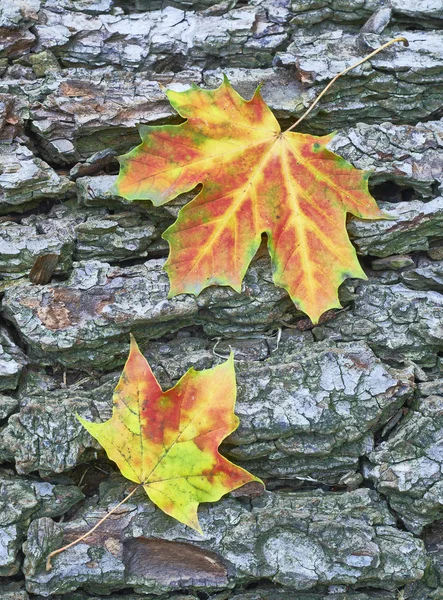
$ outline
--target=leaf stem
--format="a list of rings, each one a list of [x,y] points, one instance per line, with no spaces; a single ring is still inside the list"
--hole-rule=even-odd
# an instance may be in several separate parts
[[[294,129],[313,109],[317,105],[320,100],[334,83],[338,78],[359,66],[380,52],[397,42],[402,42],[405,46],[409,46],[409,43],[407,39],[403,37],[397,37],[384,44],[362,59],[357,62],[336,75],[328,84],[314,101],[311,105],[301,117],[291,126],[283,133],[286,133]]]
[[[48,571],[52,569],[51,559],[56,555],[64,551],[77,544],[83,540],[91,534],[109,517],[123,504],[127,502],[131,496],[135,493],[142,484],[138,484],[126,497],[111,510],[102,518],[88,531],[80,537],[68,544],[50,553],[47,558],[46,563],[46,570]]]

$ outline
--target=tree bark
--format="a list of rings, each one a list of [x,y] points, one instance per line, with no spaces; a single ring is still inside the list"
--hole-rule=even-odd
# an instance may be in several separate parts
[[[437,2],[322,0],[97,0],[0,0],[0,595],[3,600],[142,600],[287,600],[443,599],[443,54],[443,5]],[[410,47],[394,46],[340,79],[304,122],[300,131],[323,134],[338,130],[329,147],[358,168],[371,170],[370,190],[391,219],[376,222],[348,219],[348,230],[369,280],[347,280],[339,289],[343,310],[331,311],[315,327],[273,283],[269,257],[261,252],[250,266],[240,294],[229,288],[209,287],[199,296],[181,295],[168,300],[169,282],[162,268],[169,248],[161,236],[193,192],[157,209],[148,202],[129,203],[111,191],[119,168],[116,157],[139,143],[137,124],[180,123],[163,90],[218,86],[224,72],[242,95],[250,98],[257,86],[283,126],[291,125],[337,73],[395,36],[406,36]],[[102,421],[110,417],[112,393],[127,355],[130,331],[135,335],[162,386],[171,387],[191,365],[200,370],[219,364],[232,348],[236,359],[240,428],[221,446],[224,454],[266,481],[267,491],[261,494],[252,485],[199,510],[204,537],[163,515],[140,490],[90,537],[54,559],[51,572],[44,570],[47,553],[83,534],[131,490],[75,416]]]

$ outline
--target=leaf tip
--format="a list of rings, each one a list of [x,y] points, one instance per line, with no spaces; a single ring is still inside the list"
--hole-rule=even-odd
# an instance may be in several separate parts
[[[327,146],[335,137],[338,133],[338,131],[336,130],[323,136],[320,138],[324,141],[324,145]]]
[[[133,334],[131,332],[130,335],[130,347],[129,351],[128,362],[135,356],[141,355],[141,353],[137,342]]]
[[[75,413],[75,416],[82,425],[83,426],[86,428],[87,428],[87,425],[91,424],[91,422],[86,420],[77,413]]]
[[[257,86],[254,92],[254,94],[252,100],[256,99],[257,100],[262,100],[262,97],[261,90],[264,84],[264,82],[260,82]]]
[[[191,524],[190,522],[188,525],[189,526],[202,536],[204,536],[204,533],[198,520],[198,517],[197,520]]]
[[[383,219],[392,221],[397,219],[397,217],[396,216],[391,214],[387,211],[381,210],[380,213],[380,218]]]
[[[171,284],[169,291],[168,292],[167,299],[171,299],[180,294],[181,292],[177,290],[174,289]]]

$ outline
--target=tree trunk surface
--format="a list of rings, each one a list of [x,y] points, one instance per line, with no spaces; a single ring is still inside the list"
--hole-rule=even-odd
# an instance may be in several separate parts
[[[143,600],[442,600],[443,592],[443,3],[439,0],[225,0],[37,0],[0,0],[0,596],[2,600]],[[257,86],[283,126],[295,122],[332,77],[394,36],[406,36],[410,47],[395,45],[340,79],[299,129],[321,135],[338,130],[329,147],[358,168],[372,170],[369,187],[391,219],[382,221],[348,220],[348,231],[369,279],[348,279],[339,289],[343,309],[328,312],[317,327],[295,308],[285,291],[273,285],[269,258],[263,252],[252,261],[240,293],[220,286],[168,299],[169,280],[163,269],[168,246],[160,236],[192,193],[157,209],[148,202],[129,203],[111,192],[118,170],[117,157],[139,143],[137,124],[179,123],[163,89],[216,88],[226,73],[241,95],[249,99]],[[221,447],[226,456],[266,481],[266,492],[250,485],[198,510],[203,536],[166,516],[138,492],[91,536],[54,559],[51,572],[44,568],[48,553],[82,535],[133,489],[75,417],[99,421],[111,417],[112,394],[128,352],[130,331],[134,334],[162,386],[171,387],[189,368],[204,369],[219,364],[232,348],[236,361],[240,426]]]

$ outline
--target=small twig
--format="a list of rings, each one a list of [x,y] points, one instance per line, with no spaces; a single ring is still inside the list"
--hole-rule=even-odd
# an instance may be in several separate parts
[[[216,349],[220,342],[222,338],[215,338],[216,340],[216,342],[212,350],[214,356],[224,359],[227,357],[216,352]]]
[[[216,350],[216,349],[218,345],[222,340],[222,338],[212,338],[216,340],[216,343],[213,347],[212,351],[214,356],[227,360],[229,358],[230,354],[226,355],[219,354]],[[233,349],[231,345],[229,345],[230,352],[234,353],[234,361],[238,363],[238,359],[235,358],[235,354]]]
[[[272,351],[271,349],[271,353],[275,352],[279,349],[279,345],[282,335],[282,327],[278,327],[277,330],[277,332],[275,336],[276,338],[276,346]]]
[[[77,485],[77,487],[81,489],[81,486],[83,482],[85,477],[89,470],[90,470],[91,466],[88,466],[86,470],[85,470],[81,476],[81,477]]]
[[[329,485],[321,481],[308,476],[303,477],[299,477],[295,476],[294,479],[302,481],[307,481],[317,483],[323,485]]]
[[[377,54],[393,44],[398,42],[402,42],[405,46],[409,46],[409,43],[407,39],[403,37],[397,37],[381,46],[371,53],[364,58],[344,70],[336,75],[323,90],[307,110],[293,125],[288,128],[285,132],[286,133],[294,129],[313,109],[317,105],[320,100],[335,82],[338,78],[359,66]]]
[[[102,473],[103,473],[108,476],[110,475],[110,471],[108,469],[108,471],[102,468],[97,465],[94,465],[94,468]]]
[[[50,553],[47,558],[46,565],[46,570],[48,571],[52,569],[51,559],[56,555],[64,551],[77,544],[83,540],[91,534],[123,504],[128,501],[131,496],[135,493],[142,484],[138,484],[126,497],[111,510],[101,519],[98,522],[98,523],[87,532],[72,542]]]
[[[82,386],[85,382],[86,383],[92,379],[92,378],[88,376],[89,377],[85,377],[79,380],[70,386],[71,391],[72,390],[75,390]]]

